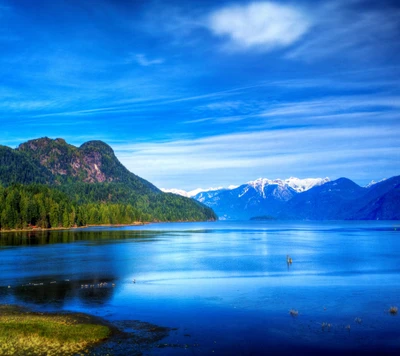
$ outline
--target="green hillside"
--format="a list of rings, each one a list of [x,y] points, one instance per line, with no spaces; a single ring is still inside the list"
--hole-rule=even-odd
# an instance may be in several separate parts
[[[0,229],[17,229],[35,226],[46,228],[65,227],[104,224],[129,224],[135,222],[168,221],[194,221],[215,220],[216,216],[211,209],[193,200],[172,194],[163,193],[151,183],[130,172],[119,162],[110,146],[100,141],[91,141],[84,144],[79,148],[68,144],[62,139],[52,140],[48,138],[44,138],[26,142],[14,150],[0,145]]]

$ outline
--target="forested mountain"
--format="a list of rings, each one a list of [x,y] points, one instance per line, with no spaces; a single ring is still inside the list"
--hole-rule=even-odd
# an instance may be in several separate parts
[[[100,141],[89,141],[78,148],[68,144],[62,139],[41,138],[23,143],[16,150],[0,145],[0,229],[24,228],[28,226],[39,226],[45,228],[79,226],[90,224],[125,224],[141,221],[184,221],[215,220],[216,216],[211,209],[194,200],[162,192],[152,184],[130,172],[119,162],[110,146]]]
[[[56,139],[43,138],[32,140],[22,144],[15,151],[16,154],[25,154],[29,161],[46,169],[52,176],[47,183],[64,183],[81,182],[92,183],[115,182],[124,183],[134,189],[144,191],[161,192],[154,185],[130,172],[122,165],[116,157],[111,147],[102,141],[90,141],[83,144],[79,148],[68,144],[62,139]],[[28,182],[18,182],[21,183],[30,183]]]
[[[7,185],[18,182],[25,183],[47,183],[54,182],[54,177],[50,171],[40,165],[35,161],[30,160],[28,156],[23,153],[4,146],[0,146],[0,184]]]

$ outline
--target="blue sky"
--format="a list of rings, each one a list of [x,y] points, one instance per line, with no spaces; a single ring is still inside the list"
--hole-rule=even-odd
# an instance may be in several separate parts
[[[106,141],[115,151],[118,158],[133,172],[160,187],[190,189],[243,183],[257,178],[326,177],[333,179],[345,176],[361,184],[400,174],[400,3],[396,1],[330,0],[318,1],[224,1],[70,0],[46,1],[0,0],[0,122],[1,126],[0,145],[15,147],[26,140],[46,136],[53,138],[62,137],[75,146],[94,139]]]

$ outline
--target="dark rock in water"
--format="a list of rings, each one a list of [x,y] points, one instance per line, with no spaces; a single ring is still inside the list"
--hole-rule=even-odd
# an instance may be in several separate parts
[[[89,354],[98,355],[108,354],[117,356],[130,355],[136,356],[149,352],[154,348],[165,347],[183,347],[180,345],[163,344],[159,342],[166,338],[170,333],[174,329],[155,325],[150,323],[134,320],[132,321],[121,321],[115,322],[111,325],[115,328],[111,337],[103,343],[91,349]]]
[[[261,221],[276,220],[276,218],[272,216],[265,215],[263,216],[258,216],[250,218],[250,220],[255,221]]]

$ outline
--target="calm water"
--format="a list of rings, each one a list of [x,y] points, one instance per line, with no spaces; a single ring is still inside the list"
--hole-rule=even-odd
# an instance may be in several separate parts
[[[251,355],[266,354],[355,353],[400,353],[400,315],[391,315],[388,311],[391,305],[400,307],[400,224],[396,222],[341,222],[335,223],[245,222],[217,222],[209,223],[154,224],[143,227],[97,228],[60,232],[0,234],[0,303],[10,303],[28,306],[39,311],[80,311],[100,316],[110,321],[139,320],[176,328],[163,343],[189,345],[188,349],[178,347],[149,350],[150,354],[236,354]],[[293,317],[288,313],[292,308],[298,311],[298,317]],[[294,259],[290,266],[286,262],[287,253]]]

